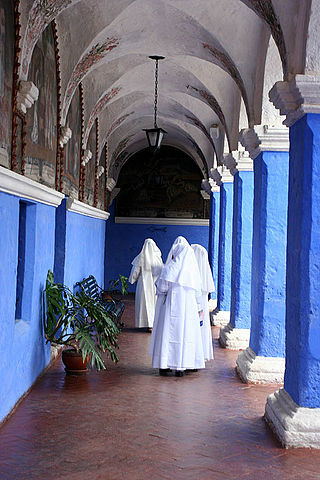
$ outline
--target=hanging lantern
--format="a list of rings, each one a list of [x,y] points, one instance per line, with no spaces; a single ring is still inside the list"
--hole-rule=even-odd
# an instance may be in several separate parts
[[[150,56],[149,58],[153,59],[156,63],[155,70],[155,78],[154,113],[154,127],[150,129],[143,129],[146,133],[149,147],[154,150],[158,150],[160,148],[161,142],[165,133],[167,133],[165,130],[157,126],[157,113],[158,91],[158,61],[166,58],[162,56]]]

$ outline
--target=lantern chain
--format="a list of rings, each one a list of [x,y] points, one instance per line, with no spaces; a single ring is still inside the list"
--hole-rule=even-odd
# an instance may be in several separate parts
[[[154,128],[157,128],[157,111],[158,93],[158,59],[156,60],[155,71],[155,90],[154,109]]]

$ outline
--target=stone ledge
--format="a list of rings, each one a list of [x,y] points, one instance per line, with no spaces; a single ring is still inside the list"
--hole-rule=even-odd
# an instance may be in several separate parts
[[[64,197],[64,194],[39,183],[29,178],[12,171],[4,167],[0,166],[0,191],[16,196],[39,202],[48,205],[58,207]]]
[[[283,388],[268,396],[265,411],[265,420],[285,448],[293,447],[297,448],[302,447],[320,448],[320,408],[308,408],[298,406],[284,388]]]
[[[239,353],[236,363],[236,369],[239,376],[244,383],[284,383],[285,358],[277,357],[271,357],[257,356],[249,346],[247,349]]]
[[[110,214],[110,213],[104,211],[79,201],[70,197],[68,198],[67,199],[67,210],[71,212],[103,220],[107,220],[109,218]]]
[[[224,327],[220,329],[219,344],[224,348],[232,350],[242,350],[246,349],[249,345],[250,335],[250,329],[241,329],[233,327],[230,323]]]

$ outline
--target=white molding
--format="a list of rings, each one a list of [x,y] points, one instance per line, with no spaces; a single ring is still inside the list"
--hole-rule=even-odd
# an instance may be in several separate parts
[[[222,347],[227,349],[234,350],[242,350],[246,349],[249,345],[250,335],[250,329],[244,329],[236,328],[229,323],[226,327],[220,329],[219,342]]]
[[[282,151],[289,152],[289,129],[286,127],[271,127],[267,125],[259,125],[252,128],[240,130],[239,141],[249,154],[253,161],[262,151],[276,151],[274,152]]]
[[[230,311],[220,311],[220,310],[216,312],[212,312],[211,317],[211,323],[215,326],[225,326],[229,323],[230,319]]]
[[[247,349],[239,353],[236,363],[237,365],[236,369],[239,376],[244,383],[284,383],[285,358],[277,357],[271,357],[257,356],[249,346]]]
[[[307,113],[313,113],[320,114],[320,75],[307,74],[307,75],[298,74],[289,82],[285,82],[281,81],[276,83],[270,91],[269,96],[270,101],[274,104],[275,108],[279,109],[281,114],[287,116],[283,123],[283,124],[289,127],[293,125],[297,120]]]
[[[320,448],[320,408],[310,408],[298,406],[284,388],[283,388],[268,396],[265,411],[265,420],[278,438],[284,447],[303,447]]]
[[[171,218],[162,218],[154,217],[156,218],[136,217],[115,217],[115,223],[128,224],[139,224],[162,225],[179,225],[202,226],[209,226],[209,219],[193,219]]]
[[[238,155],[237,168],[238,172],[243,171],[253,172],[254,168],[254,164],[252,159],[249,155],[247,151],[238,151]]]
[[[220,186],[218,186],[212,178],[209,178],[208,182],[209,182],[211,188],[211,192],[214,193],[220,193]]]
[[[56,207],[60,205],[64,197],[64,194],[32,180],[29,178],[12,171],[4,167],[0,166],[0,191],[13,195],[35,201],[48,205]]]
[[[67,205],[66,207],[68,211],[90,217],[103,220],[107,220],[109,218],[110,214],[110,213],[91,206],[72,198],[68,197],[67,200]]]

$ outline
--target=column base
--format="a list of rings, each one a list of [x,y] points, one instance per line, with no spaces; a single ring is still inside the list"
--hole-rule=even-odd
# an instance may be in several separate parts
[[[220,330],[219,342],[222,347],[233,350],[242,350],[246,349],[249,345],[250,335],[250,329],[242,329],[236,328],[229,323],[229,324],[222,328]]]
[[[283,388],[268,396],[265,411],[265,420],[285,448],[293,447],[300,448],[298,447],[320,448],[320,408],[308,408],[298,406],[284,388]]]
[[[249,346],[247,349],[239,353],[236,363],[237,364],[236,369],[239,376],[244,383],[284,383],[285,359],[280,357],[271,357],[257,356]]]
[[[61,345],[51,345],[50,354],[50,362],[54,360],[54,359],[58,357],[61,352],[63,348],[63,346]]]
[[[219,311],[216,310],[211,313],[211,324],[215,326],[225,326],[229,323],[230,319],[230,312],[228,311]]]

